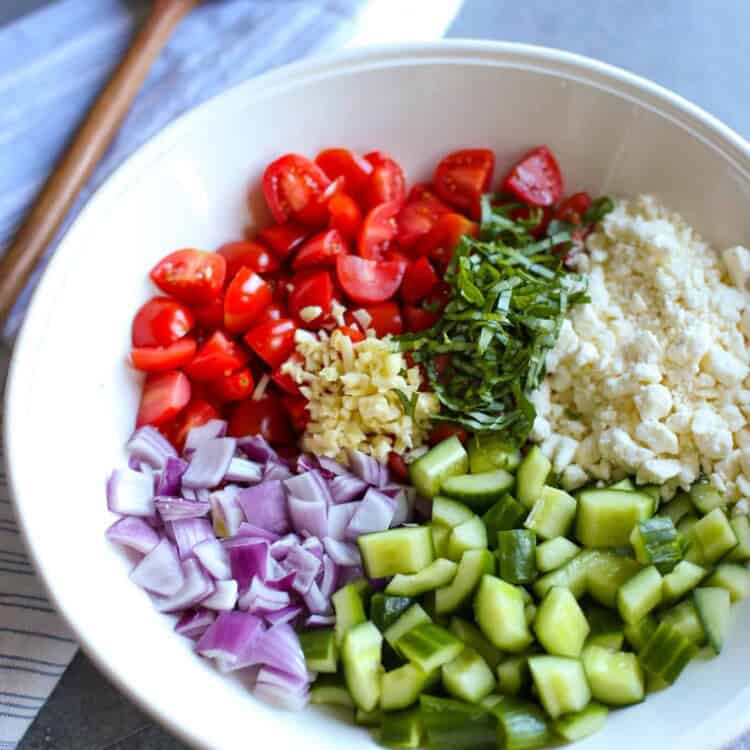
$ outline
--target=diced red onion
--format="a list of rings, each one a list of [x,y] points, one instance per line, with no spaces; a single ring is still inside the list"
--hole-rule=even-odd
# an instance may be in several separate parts
[[[205,633],[208,628],[216,619],[216,613],[212,611],[203,609],[198,609],[194,610],[186,610],[175,625],[175,631],[184,636],[193,639],[199,638]]]
[[[269,579],[265,582],[268,587],[279,591],[292,592],[294,583],[297,573],[294,571],[286,572],[276,561],[272,560],[269,561],[274,569],[269,575]]]
[[[155,507],[161,517],[164,521],[172,521],[180,519],[195,518],[206,516],[210,510],[210,503],[206,502],[197,502],[175,497],[157,497],[155,500]]]
[[[211,492],[206,488],[199,488],[195,489],[191,488],[182,488],[182,497],[187,500],[195,502],[210,502]]]
[[[144,517],[149,517],[155,515],[154,498],[154,485],[152,475],[135,471],[129,468],[114,469],[107,482],[107,501],[109,510],[117,514]]]
[[[325,628],[334,626],[336,622],[336,617],[333,615],[323,615],[315,614],[309,616],[305,621],[305,628],[313,629],[318,628]]]
[[[156,495],[161,496],[176,496],[180,495],[181,483],[181,479],[188,467],[188,463],[182,459],[175,456],[170,456],[166,459],[166,463],[158,478],[156,486]]]
[[[158,533],[147,523],[138,517],[123,517],[110,526],[106,533],[107,538],[121,545],[135,550],[143,554],[147,554],[159,544],[160,539]]]
[[[303,594],[303,599],[309,611],[313,614],[330,614],[331,610],[331,601],[323,595],[318,585],[313,582],[308,591]]]
[[[270,612],[263,617],[269,624],[274,625],[294,622],[293,621],[300,616],[303,611],[302,605],[293,604],[275,612]]]
[[[301,545],[302,549],[316,556],[320,560],[322,561],[324,554],[324,549],[321,540],[317,537],[313,537],[311,536],[304,540],[304,541]]]
[[[177,457],[177,452],[167,439],[154,427],[148,425],[139,428],[134,432],[126,445],[126,449],[131,457],[149,465],[155,469],[162,469],[169,457]]]
[[[309,453],[302,453],[297,457],[296,466],[296,472],[299,474],[314,470],[319,470],[320,466],[314,455]]]
[[[244,458],[235,457],[230,460],[229,466],[225,475],[225,480],[230,481],[236,481],[251,484],[261,481],[263,469],[262,465]]]
[[[238,438],[237,442],[237,446],[250,460],[261,463],[269,461],[279,461],[279,457],[277,453],[263,437],[259,435],[252,435]]]
[[[309,685],[308,675],[293,674],[271,667],[263,666],[257,676],[257,684],[265,683],[279,687],[298,694],[306,693]]]
[[[236,536],[252,537],[265,539],[272,543],[276,542],[280,539],[279,535],[266,529],[247,522],[242,522],[238,528]]]
[[[154,597],[155,606],[159,612],[173,612],[194,606],[199,603],[214,591],[214,583],[206,573],[198,561],[194,557],[183,561],[182,566],[185,582],[181,589],[173,596],[165,598],[161,597]]]
[[[264,627],[261,619],[248,613],[237,611],[220,613],[214,622],[206,631],[196,645],[196,651],[207,658],[220,659],[228,665],[236,664],[245,654],[253,649],[264,633]]]
[[[322,564],[320,559],[300,546],[291,548],[288,554],[281,563],[282,567],[287,571],[296,573],[293,585],[294,590],[301,594],[303,594],[307,592],[317,576]]]
[[[292,473],[286,465],[280,463],[268,462],[263,469],[262,481],[284,480],[294,475]]]
[[[301,711],[307,704],[309,700],[309,692],[301,693],[294,693],[285,688],[263,682],[257,682],[253,692],[256,697],[265,702],[278,708],[291,711]]]
[[[131,580],[138,585],[150,592],[163,596],[173,596],[180,590],[185,581],[183,572],[177,552],[173,544],[167,539],[162,539],[137,565],[130,574]]]
[[[321,538],[327,534],[327,508],[325,499],[321,497],[315,500],[305,500],[291,495],[288,499],[288,507],[292,525],[297,533],[305,537],[314,536]]]
[[[237,602],[238,596],[238,586],[237,581],[232,579],[228,580],[221,580],[216,582],[214,592],[206,598],[201,601],[201,606],[209,610],[228,611],[233,610]]]
[[[359,506],[360,502],[352,502],[339,505],[333,505],[328,510],[327,530],[328,532],[325,536],[340,540],[344,540],[346,536],[346,530],[354,514],[357,510]]]
[[[229,561],[229,554],[227,550],[216,538],[209,538],[193,546],[192,552],[210,574],[218,580],[228,580],[231,576],[231,569]]]
[[[260,664],[283,671],[291,675],[302,676],[307,674],[306,664],[298,637],[289,624],[278,624],[265,631],[253,645],[252,652],[255,664]]]
[[[210,488],[219,484],[225,475],[236,448],[236,440],[232,438],[216,438],[202,441],[196,449],[192,456],[187,470],[182,478],[183,487],[194,488]]]
[[[330,558],[338,565],[344,567],[349,567],[361,565],[361,559],[357,545],[326,537],[323,541],[326,551]]]
[[[413,513],[413,504],[408,495],[403,489],[391,499],[395,502],[395,508],[393,517],[391,521],[391,527],[396,527],[411,521]]]
[[[245,519],[244,513],[238,502],[238,498],[241,488],[234,485],[228,485],[224,489],[217,491],[211,493],[211,502],[213,514],[218,517],[225,527],[227,535],[231,536],[236,534],[241,524]]]
[[[389,528],[395,511],[395,502],[390,498],[374,488],[370,488],[356,510],[347,528],[347,538],[355,539],[362,534],[382,531]]]
[[[368,581],[371,588],[375,591],[380,591],[384,590],[387,586],[391,579],[391,578],[386,577],[384,578],[369,578]]]
[[[270,552],[272,557],[276,560],[282,560],[288,553],[291,548],[300,544],[301,544],[301,538],[295,534],[291,533],[286,535],[271,545]]]
[[[236,535],[234,536],[221,539],[220,542],[224,548],[228,551],[233,548],[246,546],[256,544],[269,544],[268,540],[262,537],[255,537],[243,535]]]
[[[387,486],[391,480],[390,476],[390,472],[388,468],[385,464],[378,463],[379,471],[379,475],[378,480],[376,486],[380,488]]]
[[[234,546],[229,549],[229,558],[232,577],[238,582],[240,591],[245,591],[256,577],[264,582],[268,576],[269,543],[265,540],[259,541],[249,540],[249,543],[238,546]]]
[[[322,567],[322,576],[318,584],[322,596],[329,600],[338,587],[339,570],[338,567],[330,557],[326,555],[323,560]]]
[[[332,501],[335,505],[343,504],[360,499],[364,494],[368,488],[367,483],[355,476],[347,473],[338,475],[331,480],[329,484]]]
[[[321,468],[322,469],[334,475],[341,475],[349,473],[348,469],[338,462],[327,456],[318,456],[317,460]]]
[[[184,449],[184,454],[191,454],[201,445],[207,441],[218,438],[222,438],[226,435],[227,425],[225,421],[218,419],[212,419],[202,425],[190,429],[187,434]]]
[[[252,581],[247,591],[241,595],[238,605],[241,610],[245,610],[257,615],[263,616],[270,612],[275,612],[290,605],[291,601],[290,596],[288,592],[275,589],[263,583],[260,579],[256,577]]]
[[[302,500],[313,502],[322,499],[326,505],[332,504],[332,499],[328,484],[323,478],[319,471],[313,470],[305,473],[290,477],[284,481],[285,488],[288,494]]]
[[[254,525],[278,534],[285,534],[289,529],[289,516],[284,489],[280,480],[268,480],[251,487],[244,489],[238,494],[237,499],[247,521]]]
[[[381,467],[378,461],[373,457],[361,451],[355,450],[348,451],[349,461],[349,465],[351,472],[368,484],[374,486],[379,486],[381,479]]]
[[[169,521],[165,524],[171,531],[173,535],[179,551],[180,558],[184,560],[192,555],[193,546],[205,540],[215,538],[211,525],[206,519],[200,518],[188,518]]]
[[[340,568],[339,575],[338,588],[342,588],[349,583],[363,577],[364,574],[362,569],[358,567],[350,567],[346,568]]]

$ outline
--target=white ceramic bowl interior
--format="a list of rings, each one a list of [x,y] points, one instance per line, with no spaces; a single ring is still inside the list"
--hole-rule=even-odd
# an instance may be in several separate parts
[[[257,186],[265,163],[286,151],[315,155],[321,147],[342,145],[362,151],[378,148],[394,154],[412,181],[427,177],[440,155],[459,147],[482,146],[496,150],[499,174],[528,147],[547,142],[558,155],[569,189],[616,194],[654,193],[678,210],[718,246],[750,240],[750,154],[747,144],[711,117],[668,92],[620,70],[565,53],[510,44],[462,42],[363,51],[289,67],[237,87],[181,119],[142,149],[98,192],[68,234],[39,287],[17,346],[7,395],[6,430],[8,465],[19,517],[38,569],[55,603],[99,667],[129,695],[187,741],[204,748],[365,748],[373,745],[366,731],[312,709],[293,716],[258,703],[237,681],[224,677],[191,653],[189,643],[173,634],[171,620],[153,611],[147,596],[128,581],[126,560],[103,537],[112,519],[104,504],[104,480],[111,468],[124,460],[123,443],[132,428],[140,380],[125,366],[131,316],[151,293],[146,271],[164,254],[183,245],[210,249],[240,234],[247,221],[266,221]],[[634,747],[718,748],[750,724],[750,605],[738,606],[732,632],[721,658],[694,662],[675,686],[626,711],[614,712],[605,730],[579,747],[629,750]],[[252,185],[252,215],[248,217],[247,188]]]

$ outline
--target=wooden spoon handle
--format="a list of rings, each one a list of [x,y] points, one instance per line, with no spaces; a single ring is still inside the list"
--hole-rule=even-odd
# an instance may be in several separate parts
[[[118,130],[153,63],[168,40],[174,28],[184,15],[198,4],[199,0],[155,0],[152,11],[109,81],[95,102],[82,125],[40,192],[13,241],[0,261],[0,324],[5,320],[46,248],[66,216],[73,202],[88,179]]]

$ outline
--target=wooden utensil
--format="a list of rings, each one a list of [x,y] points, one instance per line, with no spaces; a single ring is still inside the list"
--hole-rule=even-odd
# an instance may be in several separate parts
[[[66,216],[73,202],[87,181],[117,132],[152,65],[167,42],[179,21],[198,4],[199,0],[155,0],[148,18],[134,39],[125,56],[90,110],[85,120],[39,194],[13,241],[0,261],[0,324],[5,320],[42,255]]]

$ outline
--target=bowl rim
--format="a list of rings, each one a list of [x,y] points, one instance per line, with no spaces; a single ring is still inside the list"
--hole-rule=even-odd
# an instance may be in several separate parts
[[[15,397],[26,369],[32,362],[33,329],[48,313],[45,292],[75,251],[74,237],[95,217],[98,204],[119,191],[188,133],[200,127],[220,101],[231,108],[319,77],[411,64],[483,64],[556,74],[609,92],[655,112],[716,150],[750,181],[750,143],[716,117],[667,88],[631,72],[596,59],[563,50],[516,42],[459,39],[369,46],[316,56],[282,66],[234,85],[176,118],[127,157],[90,197],[61,240],[36,289],[15,342],[5,390],[3,432],[8,489],[24,545],[49,598],[59,615],[73,632],[82,649],[111,682],[134,703],[177,737],[194,747],[211,748],[209,736],[182,727],[171,713],[164,712],[149,702],[147,690],[121,676],[90,640],[86,628],[76,622],[76,615],[66,607],[65,594],[46,565],[35,542],[35,529],[25,516],[20,476],[14,467],[18,447],[9,425],[24,417]],[[743,719],[743,709],[750,708],[750,684],[728,704],[694,728],[699,743],[689,742],[695,750],[719,749],[750,728],[750,719]]]

